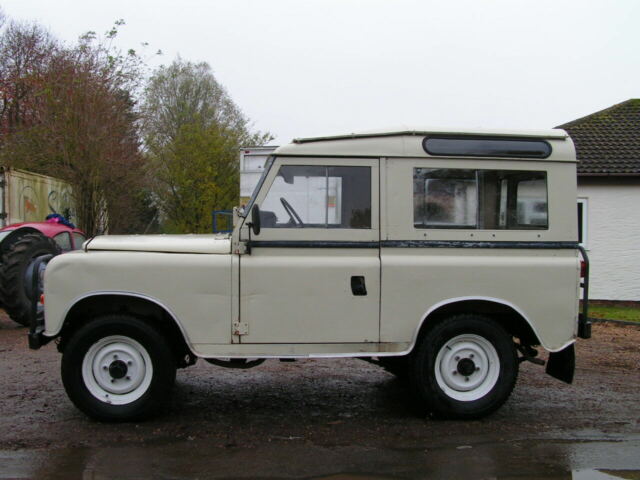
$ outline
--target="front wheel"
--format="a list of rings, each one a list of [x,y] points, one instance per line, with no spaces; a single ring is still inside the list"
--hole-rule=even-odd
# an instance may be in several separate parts
[[[487,415],[502,405],[508,398],[515,385],[518,371],[518,363],[516,350],[512,337],[496,322],[490,318],[474,315],[459,315],[447,319],[438,324],[423,337],[412,360],[410,376],[411,381],[421,400],[429,411],[440,417],[464,419],[477,418]]]
[[[86,325],[76,332],[66,345],[63,354],[61,371],[63,383],[69,397],[78,408],[92,418],[103,421],[128,421],[148,418],[157,414],[168,404],[176,373],[176,368],[172,352],[166,341],[156,330],[137,318],[125,315],[107,315]]]

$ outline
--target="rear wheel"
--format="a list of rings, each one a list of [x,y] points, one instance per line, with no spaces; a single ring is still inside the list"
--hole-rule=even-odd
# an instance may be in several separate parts
[[[76,332],[66,345],[64,350],[61,370],[64,387],[73,403],[88,416],[103,421],[127,421],[148,418],[161,412],[168,404],[175,379],[176,368],[172,351],[166,340],[153,328],[139,319],[125,315],[108,315],[89,323]]]
[[[445,320],[426,333],[418,347],[411,364],[411,381],[423,405],[431,412],[440,417],[465,419],[485,416],[497,409],[506,401],[515,385],[518,371],[518,364],[516,350],[512,337],[496,322],[489,318],[473,315],[459,315]]]
[[[33,265],[38,258],[45,255],[59,255],[60,250],[54,240],[39,233],[30,233],[25,235],[12,245],[2,259],[2,268],[0,268],[0,294],[4,308],[11,319],[24,326],[28,326],[32,315],[32,300],[30,292],[32,287],[32,281],[31,277]]]

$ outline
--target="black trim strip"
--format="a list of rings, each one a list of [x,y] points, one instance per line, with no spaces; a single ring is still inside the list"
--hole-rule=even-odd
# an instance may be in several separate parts
[[[261,247],[266,248],[377,248],[381,247],[379,242],[357,241],[290,241],[257,241],[251,240],[251,248],[257,248]]]
[[[428,240],[389,240],[380,242],[382,247],[397,248],[486,248],[509,249],[578,249],[578,242],[561,242],[541,241],[537,242],[517,241],[450,241]]]
[[[502,249],[578,249],[580,245],[576,242],[557,242],[543,241],[537,242],[515,241],[464,241],[412,240],[388,240],[379,242],[361,241],[315,241],[311,240],[299,241],[274,241],[251,241],[251,248],[368,248],[479,248]]]

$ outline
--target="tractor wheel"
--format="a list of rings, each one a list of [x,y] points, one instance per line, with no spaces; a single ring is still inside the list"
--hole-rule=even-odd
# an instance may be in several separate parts
[[[31,318],[32,300],[30,296],[32,267],[38,257],[50,254],[56,255],[61,252],[54,240],[38,233],[31,233],[25,235],[11,246],[2,259],[2,268],[0,268],[0,296],[5,310],[11,319],[24,326],[28,326]]]

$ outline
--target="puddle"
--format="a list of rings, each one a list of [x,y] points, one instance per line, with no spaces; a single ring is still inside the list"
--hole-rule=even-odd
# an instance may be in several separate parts
[[[330,447],[303,443],[277,442],[251,447],[227,448],[202,441],[178,442],[162,445],[140,445],[94,448],[0,451],[0,479],[66,480],[71,479],[93,480],[182,479],[284,479],[299,478],[307,480],[497,479],[504,480],[598,480],[613,479],[640,480],[640,437],[627,440],[606,441],[529,440],[476,444],[460,450],[457,445],[428,445],[424,448],[403,450],[352,445]]]

